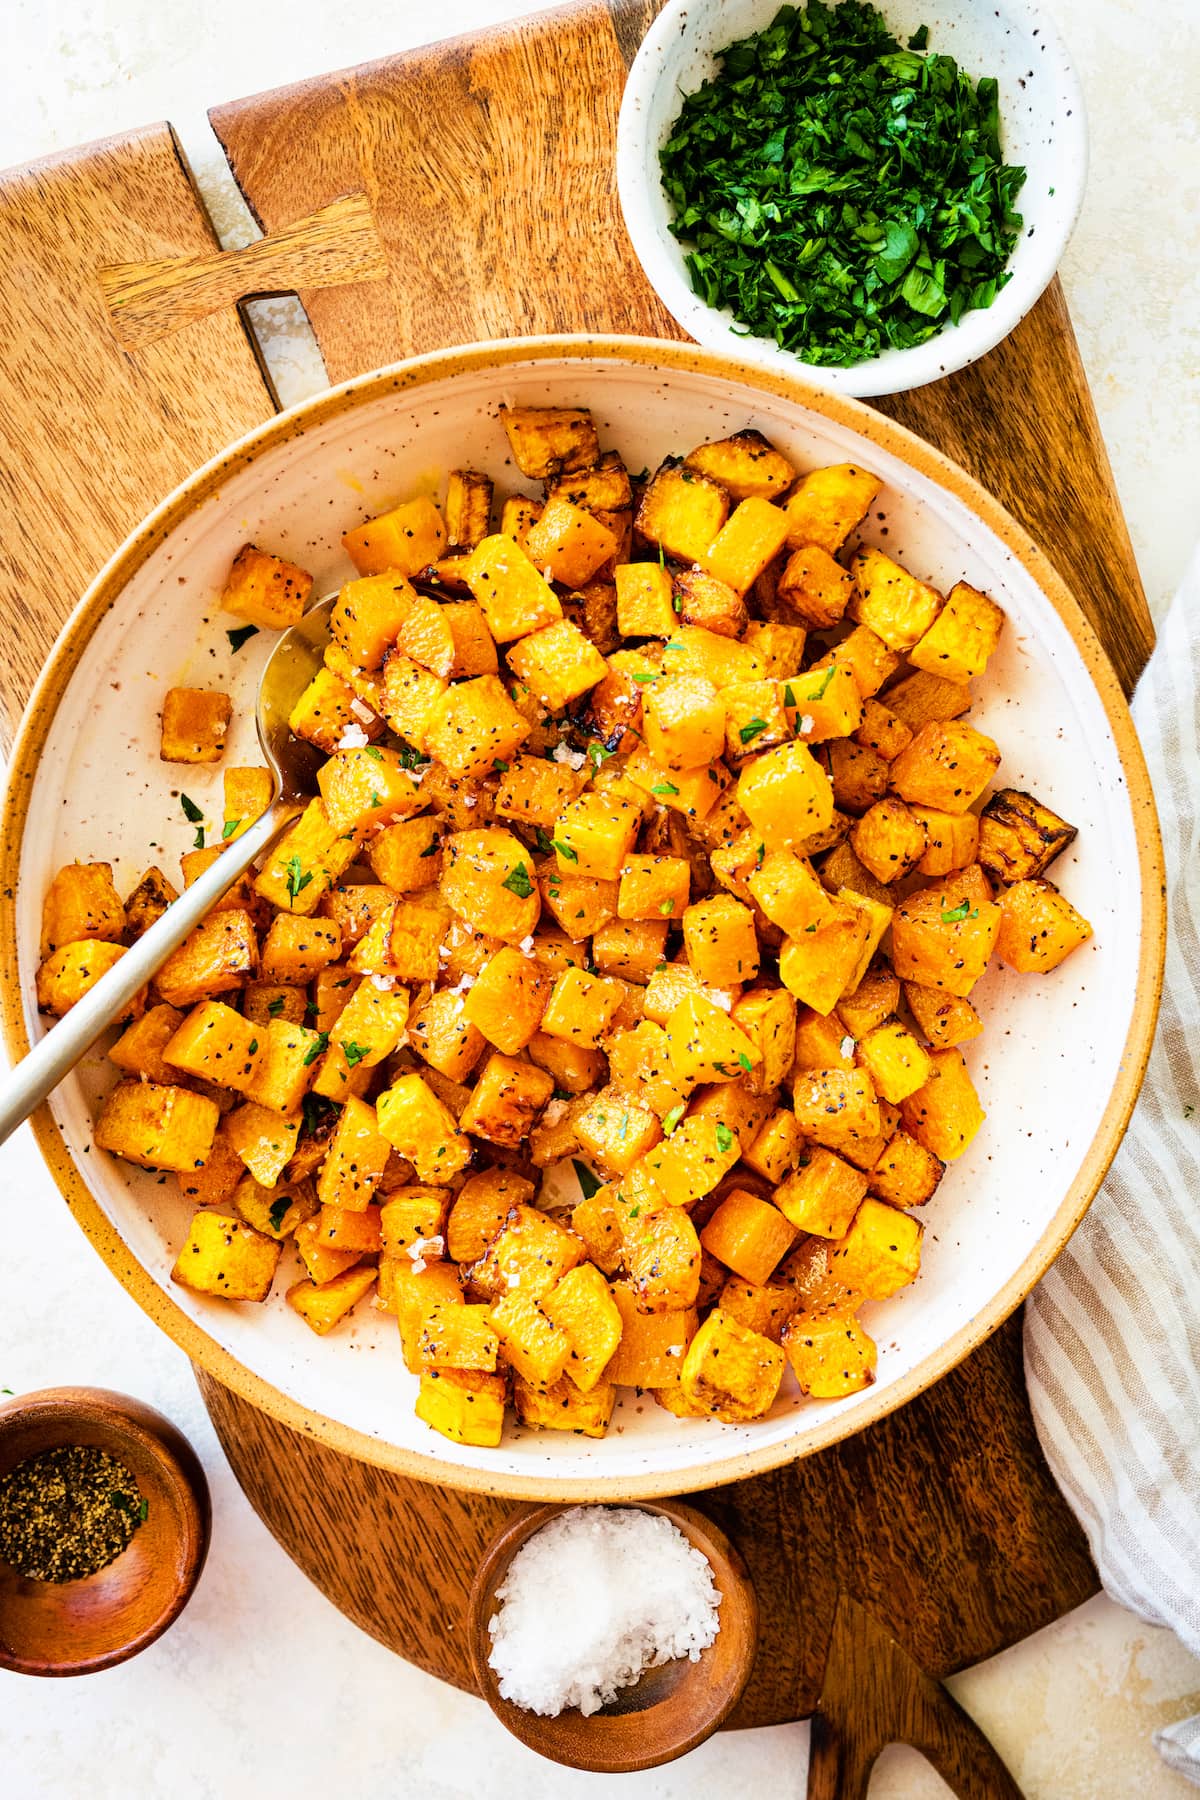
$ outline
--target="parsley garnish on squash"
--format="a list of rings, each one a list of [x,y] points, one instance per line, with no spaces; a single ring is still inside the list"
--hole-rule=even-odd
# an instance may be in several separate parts
[[[687,245],[686,261],[693,288],[710,306],[729,307],[740,323],[814,365],[848,366],[921,343],[971,310],[988,306],[1010,277],[1005,268],[1023,222],[1013,207],[1026,171],[1002,163],[996,80],[984,77],[974,84],[950,56],[921,54],[922,32],[901,49],[875,7],[853,0],[833,7],[811,0],[804,9],[784,5],[766,30],[727,47],[717,77],[687,97],[661,154],[664,188],[675,210],[671,231]]]

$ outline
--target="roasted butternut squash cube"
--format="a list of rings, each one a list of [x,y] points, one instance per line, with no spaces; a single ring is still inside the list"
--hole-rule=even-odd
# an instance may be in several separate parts
[[[793,1109],[798,1123],[806,1135],[829,1148],[837,1150],[871,1141],[880,1135],[881,1118],[878,1100],[870,1077],[861,1069],[850,1072],[832,1068],[805,1072],[796,1077],[793,1088]]]
[[[574,504],[563,495],[554,495],[547,500],[538,519],[527,532],[524,548],[531,561],[551,579],[578,590],[617,553],[618,541],[613,532],[590,512]]]
[[[375,973],[386,979],[402,978],[391,959],[391,933],[400,906],[417,903],[400,902],[390,895],[388,903],[369,925],[349,956],[346,967],[351,974]],[[328,979],[335,971],[323,971],[314,985],[315,1003],[328,1002],[335,1018],[346,993]],[[321,1029],[327,1028],[329,1020],[326,1014],[317,1021]],[[330,987],[338,990],[331,994]]]
[[[862,722],[854,734],[856,742],[873,751],[889,764],[911,741],[913,730],[885,705],[873,698],[863,700]]]
[[[342,1208],[332,1205],[323,1205],[313,1222],[323,1243],[334,1249],[353,1252],[358,1257],[378,1254],[383,1246],[379,1207],[375,1205],[352,1209]]]
[[[608,1184],[583,1199],[572,1210],[571,1221],[572,1229],[583,1242],[588,1259],[607,1275],[612,1276],[620,1269],[623,1255],[623,1240],[621,1218],[616,1205],[617,1184]]]
[[[177,1080],[177,1071],[163,1060],[163,1051],[183,1021],[184,1014],[176,1008],[161,1003],[147,1009],[144,1015],[129,1025],[108,1052],[110,1060],[122,1071],[144,1077],[149,1081],[171,1086]]]
[[[523,547],[529,531],[541,513],[542,503],[523,495],[516,495],[505,499],[501,507],[500,533],[510,538]]]
[[[585,1153],[613,1174],[623,1175],[662,1137],[660,1119],[637,1095],[621,1088],[614,1083],[602,1088],[575,1118],[575,1132]]]
[[[750,1143],[771,1114],[774,1098],[755,1092],[749,1074],[740,1073],[737,1080],[706,1085],[696,1089],[688,1109],[688,1117],[683,1128],[668,1130],[674,1150],[683,1141],[692,1140],[707,1166],[720,1161],[723,1169],[733,1164],[732,1146],[727,1146],[724,1133],[718,1134],[717,1146],[718,1156],[713,1158],[711,1142],[702,1136],[692,1137],[693,1132],[699,1133],[702,1120],[714,1127],[724,1125],[740,1143]],[[700,1187],[694,1191],[703,1193],[708,1188]]]
[[[232,716],[232,701],[225,692],[171,687],[164,697],[161,718],[160,758],[164,761],[193,764],[218,762],[224,753],[226,736]]]
[[[1000,921],[995,947],[1002,961],[1017,972],[1047,972],[1058,967],[1072,951],[1092,936],[1092,926],[1053,884],[1043,880],[1021,880],[1002,893],[999,903]]]
[[[788,543],[793,549],[807,544],[819,545],[832,555],[839,551],[852,530],[862,519],[882,487],[880,479],[852,465],[844,464],[814,470],[799,481],[784,505],[789,525]]]
[[[342,936],[343,950],[348,951],[357,945],[384,913],[389,913],[395,898],[385,887],[373,884],[339,883],[324,899],[320,910],[337,924]]]
[[[805,1152],[805,1140],[792,1112],[784,1108],[775,1110],[748,1145],[743,1145],[742,1156],[748,1167],[773,1185],[782,1183],[786,1175],[796,1168]]]
[[[347,1271],[360,1265],[362,1252],[356,1249],[338,1248],[326,1242],[322,1229],[321,1214],[300,1222],[293,1235],[297,1252],[311,1280],[318,1286],[324,1285]]]
[[[667,1137],[647,1152],[638,1167],[652,1186],[651,1200],[655,1194],[674,1207],[688,1207],[715,1189],[739,1158],[742,1120],[735,1109],[723,1119],[719,1106],[690,1113]],[[761,1122],[761,1110],[753,1121],[754,1130],[743,1130],[748,1142]],[[724,1087],[712,1097],[718,1101],[726,1096]],[[698,1095],[694,1105],[703,1107],[704,1095]]]
[[[382,712],[392,730],[419,751],[425,751],[426,729],[434,704],[446,695],[447,683],[397,648],[386,651],[380,696]]]
[[[783,1347],[802,1393],[821,1399],[843,1398],[874,1383],[877,1360],[876,1345],[852,1312],[821,1312],[816,1314],[798,1314],[789,1321],[782,1335]]]
[[[371,842],[369,860],[373,871],[383,885],[394,893],[405,895],[417,893],[438,883],[442,870],[441,847],[444,821],[436,815],[423,815],[416,818],[400,820],[384,829]]]
[[[495,1048],[513,1056],[526,1046],[541,1024],[551,993],[550,981],[534,962],[512,946],[504,946],[486,964],[465,997],[465,1016]]]
[[[722,1283],[717,1295],[717,1302],[725,1313],[746,1328],[766,1337],[773,1343],[780,1344],[783,1330],[790,1318],[798,1311],[800,1303],[799,1295],[791,1285],[781,1281],[759,1284],[748,1282],[739,1277],[730,1275]]]
[[[302,1121],[299,1115],[288,1119],[254,1101],[248,1101],[227,1116],[224,1128],[233,1149],[261,1186],[273,1189],[296,1150]]]
[[[648,750],[655,761],[665,769],[690,769],[709,764],[723,753],[725,740],[725,711],[716,689],[703,678],[692,676],[665,676],[646,686],[643,695],[643,732]]]
[[[435,1305],[453,1303],[464,1304],[460,1271],[453,1263],[419,1257],[415,1261],[405,1252],[395,1254],[384,1252],[379,1262],[380,1300],[383,1307],[397,1316],[405,1366],[412,1373],[420,1373],[419,1345],[421,1329],[425,1318]]]
[[[330,828],[339,834],[349,831],[360,836],[422,812],[429,802],[396,751],[375,744],[336,751],[317,772],[317,785],[324,801]]]
[[[669,1015],[665,1025],[670,1066],[676,1079],[688,1083],[735,1080],[743,1073],[751,1073],[761,1060],[761,1054],[754,1042],[718,1004],[698,990],[684,995]]]
[[[444,1186],[471,1161],[471,1144],[453,1114],[420,1075],[407,1074],[378,1097],[376,1109],[380,1133],[414,1166],[421,1181]]]
[[[570,1358],[570,1339],[565,1331],[551,1322],[534,1296],[527,1289],[515,1288],[504,1294],[490,1308],[490,1321],[499,1341],[505,1362],[533,1387],[545,1389],[557,1382],[564,1373]]]
[[[585,409],[545,407],[514,407],[502,406],[499,413],[515,461],[522,474],[534,480],[556,479],[560,475],[593,469],[600,460],[598,437],[590,412]]]
[[[820,877],[823,887],[836,895],[845,887],[858,894],[878,901],[891,907],[894,897],[891,890],[872,875],[858,859],[848,840],[837,845],[823,858],[820,868]]]
[[[178,896],[178,891],[161,870],[155,866],[150,866],[125,902],[126,936],[131,944],[157,921]]]
[[[870,1076],[878,1095],[896,1105],[925,1084],[931,1069],[928,1055],[905,1026],[895,1019],[874,1027],[863,1036],[857,1047],[857,1059]]]
[[[971,812],[957,814],[921,806],[914,806],[909,809],[912,816],[924,827],[926,834],[926,847],[917,865],[919,872],[929,877],[942,877],[976,862],[980,839],[980,820]]]
[[[737,798],[769,849],[786,849],[831,824],[834,810],[832,790],[827,776],[804,744],[794,742],[768,750],[741,772],[737,784]]]
[[[251,914],[241,909],[222,909],[206,918],[165,961],[154,979],[161,1000],[181,1008],[214,995],[243,987],[258,965],[258,947]]]
[[[724,487],[695,468],[686,467],[673,457],[664,461],[645,488],[634,524],[643,539],[686,564],[701,563],[731,510],[729,496]]]
[[[590,974],[579,968],[568,968],[556,978],[540,1024],[541,1032],[552,1037],[564,1039],[590,1049],[598,1048],[623,1001],[623,991],[613,982]]]
[[[205,1163],[211,1151],[220,1116],[216,1102],[180,1087],[140,1081],[120,1083],[104,1100],[93,1137],[97,1147],[143,1167],[188,1174]]]
[[[807,744],[849,737],[861,725],[863,701],[852,671],[842,664],[831,662],[801,673],[788,675],[778,686],[790,732]]]
[[[985,1115],[964,1060],[957,1048],[930,1051],[931,1073],[925,1084],[901,1103],[901,1114],[905,1130],[921,1145],[942,1162],[954,1160],[965,1152],[982,1125]]]
[[[690,995],[703,991],[694,971],[684,961],[661,964],[654,972],[646,985],[643,1008],[645,1016],[657,1024],[665,1026],[677,1006]],[[740,996],[740,990],[733,988],[707,991],[705,997],[722,1010],[728,1012]]]
[[[740,638],[748,622],[748,610],[743,596],[726,582],[698,567],[675,572],[672,580],[673,604],[685,627],[700,628],[711,634],[733,639]]]
[[[805,652],[807,633],[803,626],[770,620],[752,620],[745,634],[745,643],[760,659],[763,665],[763,679],[774,680],[785,677],[800,667]]]
[[[1003,610],[988,597],[964,582],[959,582],[952,588],[940,613],[909,653],[909,659],[914,666],[950,680],[964,683],[981,674],[998,643],[1005,618]]]
[[[790,850],[765,850],[757,868],[747,876],[747,887],[754,900],[768,919],[791,937],[799,936],[827,923],[835,917],[835,903],[826,892],[807,859]]]
[[[286,1298],[288,1303],[315,1333],[325,1336],[347,1316],[375,1285],[376,1271],[372,1265],[359,1265],[341,1273],[320,1286],[309,1280],[302,1280],[287,1290]]]
[[[387,651],[395,645],[404,622],[417,597],[407,578],[394,569],[348,582],[340,590],[330,616],[330,633],[355,665],[370,672],[379,669]]]
[[[687,1346],[697,1329],[697,1317],[695,1311],[677,1311],[648,1314],[640,1311],[632,1288],[620,1281],[610,1289],[622,1321],[622,1335],[605,1373],[606,1379],[618,1385],[655,1389],[677,1384]]]
[[[697,821],[705,819],[720,798],[725,780],[724,772],[719,762],[687,770],[666,770],[641,746],[628,757],[625,772],[631,782],[663,807]]]
[[[944,1164],[904,1130],[898,1130],[892,1136],[868,1176],[870,1194],[892,1205],[905,1209],[924,1204],[936,1190],[944,1173]]]
[[[735,499],[741,501],[754,497],[769,500],[777,498],[791,486],[796,472],[790,462],[757,430],[748,428],[728,438],[705,443],[690,452],[685,459],[685,466],[715,480]]]
[[[1076,829],[1033,796],[1020,790],[1002,789],[991,796],[978,821],[978,860],[987,872],[1003,883],[1023,882],[1042,877],[1052,861],[1076,837]],[[973,855],[964,858],[965,863],[974,860]]]
[[[656,561],[620,564],[615,571],[619,631],[622,637],[668,638],[674,630],[676,623],[671,575],[665,566]]]
[[[685,625],[675,632],[662,651],[662,669],[671,677],[694,676],[707,680],[719,690],[729,685],[765,680],[766,672],[763,658],[750,646],[698,625]]]
[[[863,814],[887,793],[889,782],[889,765],[873,751],[849,739],[843,738],[826,744],[822,753],[822,761],[828,776],[835,804],[838,809],[854,814]]]
[[[854,560],[853,571],[856,588],[849,610],[853,618],[870,629],[891,648],[904,653],[909,652],[928,631],[944,605],[943,597],[937,590],[918,580],[878,549],[863,549]]]
[[[718,894],[687,907],[682,920],[685,951],[690,964],[702,985],[717,986],[741,984],[754,979],[758,972],[760,959],[753,912],[729,894]]]
[[[379,1129],[374,1107],[354,1096],[348,1096],[344,1103],[323,1161],[317,1183],[317,1196],[322,1206],[333,1206],[349,1211],[363,1211],[372,1201],[387,1164],[391,1146]]]
[[[444,990],[433,994],[412,1013],[407,1024],[409,1041],[425,1062],[452,1080],[463,1081],[477,1065],[485,1047],[484,1035],[467,1019],[464,996]]]
[[[621,1336],[622,1320],[608,1284],[600,1270],[588,1262],[578,1264],[544,1295],[541,1303],[547,1317],[567,1335],[571,1348],[566,1372],[574,1386],[582,1393],[589,1393],[598,1387]]]
[[[784,1351],[766,1337],[748,1329],[718,1306],[702,1325],[688,1347],[680,1374],[680,1385],[687,1402],[706,1413],[731,1424],[761,1417],[769,1410],[777,1395],[785,1366]]]
[[[984,1027],[979,1015],[969,1001],[949,994],[944,990],[906,981],[904,985],[904,998],[921,1031],[935,1049],[952,1048],[979,1035]]]
[[[623,1263],[639,1311],[649,1313],[688,1311],[695,1306],[699,1289],[701,1246],[695,1227],[683,1207],[668,1205],[652,1210],[635,1202],[623,1212],[622,1223]]]
[[[749,496],[737,505],[713,540],[704,559],[704,567],[710,575],[725,583],[739,595],[744,595],[782,549],[788,534],[788,519],[781,509],[760,496]]]
[[[385,713],[383,677],[381,673],[359,667],[336,640],[330,639],[325,647],[322,659],[325,667],[351,689],[366,711],[377,719]],[[356,715],[357,722],[365,728],[370,725],[370,734],[378,735],[379,726],[361,715]]]
[[[498,661],[496,647],[481,609],[475,601],[462,600],[443,604],[443,616],[450,631],[455,653],[452,675],[455,679],[498,673]]]
[[[436,1303],[424,1317],[419,1336],[418,1353],[422,1369],[464,1369],[482,1371],[495,1371],[500,1342],[485,1305],[467,1305],[457,1301]]]
[[[761,987],[749,991],[736,1001],[731,1011],[732,1020],[750,1039],[761,1059],[746,1077],[747,1084],[755,1094],[768,1094],[781,1086],[792,1066],[795,1044],[797,1009],[795,998],[786,989],[778,987]]]
[[[188,1234],[171,1273],[171,1279],[195,1291],[233,1301],[263,1302],[269,1294],[282,1247],[273,1239],[251,1229],[233,1214],[202,1210],[194,1216]]]
[[[850,1292],[864,1299],[884,1299],[915,1279],[919,1271],[923,1227],[910,1215],[870,1197],[864,1199],[847,1233],[833,1245],[830,1255],[830,1274]]]
[[[219,603],[221,608],[268,630],[284,630],[300,621],[313,583],[312,575],[290,562],[247,544],[237,553]]]
[[[184,1197],[201,1205],[223,1205],[232,1200],[239,1185],[246,1176],[245,1165],[234,1149],[223,1123],[218,1124],[209,1149],[202,1161],[176,1172],[180,1191]],[[158,1085],[170,1085],[169,1081]]]
[[[298,917],[288,914],[278,914],[272,920],[261,949],[260,972],[263,979],[300,985],[308,984],[323,969],[337,962],[342,952],[340,928],[332,920]]]
[[[792,1077],[813,1070],[839,1068],[848,1073],[855,1068],[853,1056],[855,1043],[838,1014],[822,1015],[810,1008],[802,1006],[798,1011]]]
[[[808,1147],[798,1167],[779,1185],[774,1196],[776,1206],[797,1230],[830,1239],[840,1239],[847,1230],[868,1189],[869,1177],[830,1149],[819,1145]]]
[[[604,1054],[599,1050],[578,1046],[564,1039],[552,1037],[539,1030],[529,1042],[526,1053],[531,1061],[551,1075],[557,1091],[573,1096],[586,1094],[604,1083],[608,1068]]]
[[[731,684],[720,691],[720,701],[725,721],[724,753],[732,765],[739,764],[752,755],[787,741],[794,734],[783,702],[781,685],[776,681],[766,680],[760,682]]]
[[[897,974],[903,982],[913,982],[966,998],[986,968],[1002,927],[1002,908],[987,900],[977,900],[966,888],[961,874],[914,893],[897,907],[892,925],[892,959]]]
[[[724,1198],[703,1229],[700,1242],[727,1267],[747,1281],[759,1285],[766,1282],[797,1238],[797,1230],[778,1208],[745,1189],[735,1187]]]
[[[538,1116],[553,1093],[554,1079],[543,1069],[496,1052],[489,1057],[478,1077],[460,1121],[462,1130],[502,1146],[516,1148],[528,1137]]]
[[[105,863],[67,865],[56,871],[43,901],[40,957],[45,959],[62,946],[88,940],[121,941],[126,931],[126,910],[113,884],[111,864]]]
[[[617,883],[641,824],[641,812],[634,802],[620,795],[586,792],[568,804],[557,821],[553,838],[560,874]]]
[[[641,1100],[661,1119],[685,1105],[691,1084],[679,1082],[670,1069],[667,1038],[663,1027],[649,1020],[644,1020],[632,1029],[614,1032],[609,1038],[606,1046],[609,1072],[613,1081],[627,1091],[637,1091]]]
[[[777,592],[807,627],[819,630],[827,628],[841,621],[855,591],[854,577],[818,544],[808,544],[793,550],[779,578]]]
[[[501,1167],[491,1167],[470,1175],[455,1197],[449,1212],[446,1229],[448,1254],[457,1263],[472,1263],[483,1257],[489,1246],[499,1234],[514,1207],[527,1206],[534,1197],[534,1184],[514,1171]]]
[[[354,859],[357,846],[353,834],[337,833],[330,822],[322,799],[316,797],[268,854],[262,873],[255,882],[255,891],[278,910],[311,916]],[[158,982],[161,992],[161,973]]]
[[[320,1208],[309,1182],[279,1184],[273,1189],[264,1188],[248,1173],[244,1172],[238,1159],[240,1177],[233,1195],[233,1202],[241,1218],[255,1230],[280,1241],[289,1236],[306,1220],[315,1217]]]
[[[486,827],[480,830],[454,832],[445,842],[441,894],[450,908],[477,930],[510,942],[519,942],[532,933],[538,921],[541,903],[530,854],[515,835],[503,827]]]
[[[861,1038],[896,1012],[901,999],[901,985],[892,968],[884,961],[871,966],[851,993],[843,996],[836,1010],[836,1017],[854,1039]]]
[[[443,556],[447,540],[445,524],[437,507],[426,497],[418,496],[344,534],[342,544],[360,574],[366,576],[395,572],[407,577],[416,575]]]
[[[969,686],[923,670],[916,670],[888,690],[887,701],[890,710],[916,733],[925,725],[959,718],[970,709],[973,697]]]
[[[505,1412],[506,1382],[500,1374],[462,1370],[429,1370],[422,1372],[415,1408],[416,1416],[452,1442],[486,1448],[497,1448],[502,1438]]]
[[[237,1012],[220,1001],[205,1001],[190,1012],[164,1047],[162,1060],[183,1072],[244,1093],[252,1087],[266,1032],[247,1021]]]
[[[241,836],[259,818],[268,810],[274,799],[275,783],[270,771],[263,767],[252,766],[226,769],[223,773],[224,825],[222,836],[224,841]]]
[[[927,831],[923,821],[895,796],[885,796],[855,822],[850,834],[850,842],[858,859],[879,882],[887,884],[905,877],[920,863],[927,846]]]
[[[925,724],[891,765],[891,781],[897,793],[905,800],[950,813],[965,813],[991,780],[1000,762],[1000,751],[992,739],[957,720]]]
[[[508,662],[512,670],[551,712],[561,711],[604,679],[608,671],[604,658],[574,622],[564,618],[523,637],[508,652]]]
[[[864,625],[859,625],[813,665],[814,669],[837,666],[850,672],[864,700],[874,696],[900,666],[901,656],[889,647],[877,634]],[[889,690],[888,705],[896,710],[893,704],[894,690]]]
[[[618,882],[561,874],[557,860],[539,873],[539,889],[549,911],[567,936],[577,943],[591,936],[615,917],[618,891]]]
[[[483,614],[490,634],[497,643],[509,643],[553,623],[563,617],[560,601],[525,549],[501,533],[485,537],[464,560],[462,574]]]
[[[779,976],[785,987],[804,1005],[824,1015],[832,1012],[841,996],[857,986],[860,968],[872,952],[871,919],[863,909],[840,898],[834,900],[830,916],[818,924],[807,926],[799,934],[787,937],[779,953]]]
[[[617,908],[619,919],[635,921],[657,921],[663,918],[681,918],[687,905],[690,891],[691,866],[685,857],[631,854],[626,859],[621,872]]]
[[[497,762],[505,762],[530,734],[531,726],[510,701],[504,685],[496,675],[484,675],[454,684],[432,704],[425,718],[424,743],[430,754],[457,776],[476,777],[490,773]]]
[[[661,672],[648,653],[652,646],[645,649],[625,649],[614,652],[607,659],[607,672],[603,680],[592,690],[587,707],[587,720],[596,738],[607,748],[627,750],[636,741],[641,719],[643,687]]]
[[[587,1437],[601,1438],[606,1435],[616,1400],[616,1388],[610,1383],[603,1383],[583,1392],[567,1373],[549,1387],[531,1385],[518,1374],[513,1375],[513,1406],[522,1424],[539,1429],[565,1430]]]
[[[454,547],[471,548],[487,534],[493,495],[493,484],[490,477],[479,471],[467,469],[450,470],[447,480],[447,496],[444,510],[449,544]]]
[[[382,723],[363,702],[349,684],[327,667],[321,667],[304,690],[289,716],[289,727],[294,734],[314,744],[328,755],[339,749],[344,736],[355,735],[358,741],[380,735]]]
[[[562,810],[579,795],[585,784],[585,776],[565,765],[530,756],[519,756],[501,774],[495,805],[496,815],[548,831],[552,830]]]
[[[62,945],[43,962],[37,971],[36,990],[39,1009],[61,1018],[127,954],[125,946],[93,938]],[[144,989],[129,1006],[124,1018],[137,1017],[146,1003]]]

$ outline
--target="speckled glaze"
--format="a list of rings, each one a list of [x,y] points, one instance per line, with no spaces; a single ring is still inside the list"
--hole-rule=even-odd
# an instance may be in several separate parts
[[[896,39],[903,44],[923,24],[929,27],[929,51],[951,55],[972,77],[997,77],[1004,160],[1026,168],[1028,176],[1017,200],[1025,225],[1010,262],[1012,278],[988,309],[972,311],[925,343],[905,350],[891,350],[852,368],[811,367],[767,338],[745,335],[729,310],[712,308],[691,290],[682,247],[669,231],[670,205],[662,188],[658,157],[680,110],[681,96],[695,91],[716,73],[720,54],[729,44],[765,28],[778,12],[779,0],[670,0],[643,41],[626,85],[619,121],[617,170],[620,200],[629,235],[647,277],[676,321],[701,343],[775,372],[792,371],[831,391],[859,396],[891,394],[922,385],[976,361],[1010,332],[1038,299],[1057,269],[1082,205],[1088,158],[1084,98],[1069,54],[1042,7],[1020,0],[1004,0],[999,8],[979,0],[888,0],[881,9]]]
[[[260,1406],[345,1452],[426,1479],[526,1498],[640,1498],[733,1480],[824,1447],[901,1404],[951,1367],[1010,1313],[1071,1234],[1111,1161],[1139,1088],[1157,1011],[1164,924],[1160,854],[1151,792],[1127,711],[1108,662],[1059,577],[1004,511],[935,450],[858,404],[694,347],[628,338],[527,339],[442,352],[364,377],[281,416],[196,473],[132,536],[80,603],[43,674],[15,751],[3,824],[3,1024],[9,1052],[19,1056],[38,1027],[31,1002],[42,891],[64,860],[105,858],[126,889],[151,859],[172,870],[193,833],[179,809],[180,771],[157,761],[157,711],[166,684],[228,685],[236,702],[229,761],[254,760],[251,704],[266,633],[234,656],[214,604],[232,555],[248,537],[313,569],[320,593],[352,573],[338,543],[344,529],[465,462],[489,470],[503,493],[517,484],[494,412],[499,401],[591,405],[604,443],[618,446],[634,466],[748,424],[764,430],[802,465],[861,460],[886,481],[863,535],[944,589],[962,576],[994,594],[1010,618],[974,716],[1003,746],[1002,781],[1031,788],[1081,827],[1055,878],[1095,924],[1096,938],[1045,980],[991,970],[977,992],[988,1030],[966,1053],[990,1119],[926,1210],[925,1268],[916,1286],[865,1312],[882,1354],[875,1387],[834,1405],[804,1401],[789,1378],[769,1418],[744,1427],[680,1421],[630,1392],[603,1442],[510,1429],[496,1452],[455,1447],[417,1422],[391,1319],[366,1308],[330,1339],[318,1340],[278,1301],[256,1308],[206,1300],[171,1286],[168,1274],[190,1210],[173,1183],[110,1160],[91,1146],[91,1108],[112,1074],[101,1054],[80,1069],[35,1120],[39,1142],[74,1214],[120,1280],[195,1362]],[[184,783],[211,823],[220,816],[220,769],[187,771]]]

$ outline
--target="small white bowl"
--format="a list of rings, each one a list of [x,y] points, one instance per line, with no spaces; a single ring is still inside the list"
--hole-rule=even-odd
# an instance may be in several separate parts
[[[617,161],[618,192],[628,232],[648,279],[673,318],[700,343],[776,373],[793,373],[830,390],[861,398],[898,392],[932,382],[975,361],[1006,337],[1036,302],[1056,271],[1081,206],[1087,170],[1087,130],[1082,92],[1070,56],[1044,10],[1029,0],[1003,0],[999,7],[981,0],[884,0],[879,9],[901,45],[924,23],[929,27],[929,50],[952,55],[973,78],[997,77],[1004,159],[1028,170],[1016,202],[1025,222],[1009,265],[1013,275],[989,308],[972,311],[919,346],[892,350],[850,368],[815,366],[764,337],[745,335],[729,310],[710,307],[692,290],[681,245],[669,231],[671,208],[660,179],[659,154],[679,114],[683,99],[716,73],[721,53],[730,44],[767,27],[779,9],[779,0],[669,0],[639,50],[627,81],[619,121]]]

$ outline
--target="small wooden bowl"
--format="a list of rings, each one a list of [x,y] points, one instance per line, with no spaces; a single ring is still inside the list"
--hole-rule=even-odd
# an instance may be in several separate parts
[[[0,1560],[0,1668],[37,1676],[79,1675],[112,1666],[142,1651],[171,1625],[189,1600],[204,1564],[210,1537],[211,1514],[206,1477],[190,1445],[167,1419],[139,1401],[101,1389],[65,1387],[19,1397],[0,1406],[0,1477],[28,1458],[54,1448],[77,1445],[101,1448],[125,1463],[148,1503],[148,1513],[126,1550],[102,1571],[70,1583],[29,1581]]]
[[[708,1738],[730,1714],[748,1682],[757,1649],[758,1607],[753,1585],[741,1556],[719,1528],[701,1513],[680,1503],[637,1502],[639,1510],[668,1518],[709,1561],[720,1598],[718,1636],[695,1663],[685,1658],[647,1671],[638,1683],[620,1691],[614,1703],[587,1717],[572,1708],[550,1719],[521,1708],[500,1696],[497,1678],[488,1660],[491,1646],[489,1624],[497,1609],[496,1594],[516,1553],[531,1536],[565,1508],[553,1505],[521,1509],[492,1543],[477,1572],[470,1595],[468,1625],[470,1652],[477,1685],[500,1722],[524,1744],[557,1763],[594,1772],[626,1773],[657,1766],[680,1757]]]

